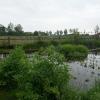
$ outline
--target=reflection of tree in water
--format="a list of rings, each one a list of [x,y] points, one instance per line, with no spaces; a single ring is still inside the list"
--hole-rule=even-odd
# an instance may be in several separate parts
[[[97,81],[98,82],[100,79],[100,55],[99,54],[97,55],[93,54],[89,54],[87,58],[83,61],[79,62],[78,61],[76,62],[72,62],[71,65],[72,70],[71,75],[73,75],[73,78],[71,82],[72,86],[73,86],[81,90],[87,90],[93,87]]]
[[[91,54],[91,56],[90,54],[84,62],[81,62],[81,65],[84,67],[89,67],[93,69],[97,68],[100,69],[99,62],[98,64],[98,59],[97,59],[95,54]]]

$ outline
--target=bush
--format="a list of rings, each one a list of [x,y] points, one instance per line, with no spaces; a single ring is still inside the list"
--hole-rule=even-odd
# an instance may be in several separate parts
[[[60,51],[63,55],[64,53],[65,58],[68,60],[81,60],[87,57],[88,53],[88,49],[84,46],[80,45],[61,45],[60,49],[61,47]]]
[[[0,78],[3,82],[4,84],[5,82],[6,89],[10,89],[17,88],[17,84],[18,86],[15,76],[21,74],[23,70],[23,72],[25,72],[27,67],[27,63],[25,55],[23,51],[24,50],[19,49],[21,48],[17,48],[13,51],[12,52],[9,56],[9,57],[4,60],[1,64],[0,67],[1,67]]]
[[[38,100],[66,100],[68,87],[68,83],[69,77],[67,65],[63,63],[63,59],[64,57],[58,53],[53,51],[52,53],[52,49],[49,49],[49,51],[45,53],[47,55],[43,56],[36,54],[33,56],[33,60],[32,63],[33,67],[32,68],[33,78],[32,82],[33,88],[34,93],[38,94]]]
[[[1,70],[0,74],[0,85],[4,91],[5,88],[10,94],[11,92],[11,96],[16,96],[14,97],[18,100],[59,100],[66,100],[67,96],[67,94],[69,75],[67,65],[63,63],[63,61],[64,57],[58,53],[52,50],[52,53],[50,48],[49,53],[45,53],[48,55],[46,56],[42,56],[38,54],[34,54],[32,63],[29,63],[29,62],[26,58],[24,51],[19,47],[17,47],[9,56],[6,60],[4,60],[2,64],[0,66]],[[3,84],[1,84],[1,83],[5,83]]]
[[[26,56],[24,52],[21,47],[16,47],[18,48],[15,48],[9,56],[8,58],[7,58],[1,63],[0,68],[1,68],[0,73],[0,84],[1,90],[4,90],[9,92],[10,94],[11,92],[10,96],[11,94],[13,98],[13,96],[19,100],[19,99],[24,100],[32,100],[33,96],[34,96],[31,90],[31,85],[30,78],[28,76],[30,75],[29,71],[30,67],[30,65],[27,59],[26,60]],[[30,98],[32,99],[29,99]]]

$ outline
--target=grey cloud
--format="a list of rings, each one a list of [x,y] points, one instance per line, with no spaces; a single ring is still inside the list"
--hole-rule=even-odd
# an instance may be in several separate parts
[[[53,30],[68,28],[72,27],[77,27],[81,29],[82,30],[86,29],[87,30],[91,31],[94,27],[96,24],[100,24],[100,0],[0,0],[0,20],[1,24],[3,24],[7,26],[7,24],[11,21],[15,24],[19,23],[23,25],[25,31],[43,30]]]

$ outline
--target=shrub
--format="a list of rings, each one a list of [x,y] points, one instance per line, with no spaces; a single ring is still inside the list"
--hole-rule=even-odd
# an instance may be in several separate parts
[[[85,58],[86,56],[87,58],[88,50],[85,46],[79,45],[61,45],[61,47],[60,51],[63,55],[64,53],[64,55],[67,60],[81,60]]]
[[[6,83],[1,85],[0,86],[4,88],[1,89],[6,89],[10,94],[11,92],[11,96],[13,96],[18,100],[59,100],[66,100],[67,94],[69,75],[67,65],[63,63],[63,61],[64,57],[58,53],[51,49],[48,49],[48,51],[47,56],[42,56],[38,54],[34,54],[32,63],[29,63],[29,62],[26,57],[24,51],[19,47],[16,48],[16,49],[12,51],[12,52],[7,59],[3,61],[3,62],[0,66],[1,70],[0,75],[0,83]]]
[[[32,82],[34,94],[35,93],[39,95],[38,100],[66,100],[67,96],[68,83],[69,77],[67,65],[63,63],[63,56],[56,52],[52,52],[51,48],[50,50],[49,48],[49,52],[50,53],[46,52],[46,56],[41,56],[36,54],[33,56],[33,60],[32,64],[33,66],[32,68],[33,78]]]
[[[21,47],[16,47],[18,48],[15,48],[9,56],[10,57],[8,57],[1,63],[0,68],[1,68],[0,75],[0,86],[2,90],[5,90],[9,92],[13,96],[19,100],[32,100],[33,96],[34,96],[31,90],[31,85],[30,78],[28,76],[30,75],[29,71],[30,67],[30,65],[27,59],[26,60],[26,56],[24,52]]]
[[[15,78],[15,76],[21,74],[23,70],[23,73],[26,69],[27,65],[27,63],[24,52],[22,52],[24,51],[19,48],[17,48],[13,51],[12,52],[9,56],[10,57],[8,57],[2,62],[0,66],[1,68],[0,78],[3,82],[4,81],[6,88],[7,89],[12,89],[17,87],[17,82]]]

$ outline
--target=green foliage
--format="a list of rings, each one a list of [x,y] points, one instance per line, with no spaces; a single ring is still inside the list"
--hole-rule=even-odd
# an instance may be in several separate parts
[[[93,40],[91,37],[86,38],[82,37],[84,38],[80,38],[83,36],[76,36],[75,38],[73,37],[66,38],[66,40],[64,40],[62,44],[71,44],[75,45],[75,44],[79,45],[83,45],[89,48],[89,49],[100,48],[100,44],[99,37],[97,40],[94,36]],[[90,38],[90,39],[89,40],[89,38]]]
[[[58,46],[60,43],[58,41],[52,40],[50,43],[51,45]]]
[[[32,62],[31,62],[27,59],[25,54],[21,47],[19,47],[15,48],[9,56],[1,63],[0,64],[0,99],[3,100],[10,100],[8,99],[15,100],[100,100],[100,83],[96,84],[96,87],[92,89],[85,93],[81,93],[77,91],[72,90],[69,86],[68,84],[70,76],[68,71],[68,67],[66,63],[64,63],[65,58],[64,57],[61,53],[60,55],[59,52],[56,52],[60,46],[57,48],[53,47],[55,46],[50,46],[50,47],[40,50],[44,50],[42,52],[36,53],[33,56]],[[80,46],[79,44],[78,48],[74,49],[76,50],[81,53],[82,53],[86,52],[87,53],[85,49],[87,49],[83,46]],[[62,45],[66,48],[63,48],[68,51],[66,52],[74,52],[74,50],[72,47],[72,45],[66,45],[68,46]],[[75,46],[74,44],[73,47]],[[71,49],[67,49],[68,48],[69,48]]]
[[[7,89],[11,88],[12,89],[17,87],[17,83],[15,77],[17,75],[19,75],[23,70],[23,73],[26,69],[27,64],[24,53],[20,48],[16,48],[9,56],[7,59],[5,59],[3,63],[2,62],[0,66],[1,66],[0,80],[1,78],[3,82],[4,81],[6,88]]]
[[[36,49],[39,50],[42,46],[44,48],[50,45],[50,43],[49,42],[41,41],[37,41],[39,42],[35,42],[30,44],[26,44],[22,47],[25,49]]]
[[[69,78],[69,77],[67,65],[63,63],[63,56],[56,52],[52,52],[49,48],[49,52],[46,53],[46,56],[42,57],[44,56],[37,55],[37,54],[33,56],[33,60],[32,65],[33,65],[32,69],[33,73],[33,81],[32,79],[33,88],[34,92],[38,94],[39,96],[39,100],[66,100],[67,94],[68,84],[67,86]]]
[[[88,54],[88,50],[85,46],[79,45],[61,45],[60,49],[61,47],[60,51],[63,55],[64,54],[67,60],[81,60],[85,58],[85,56],[86,58]]]
[[[10,94],[11,92],[11,96],[13,96],[18,100],[59,100],[66,100],[67,94],[69,76],[68,71],[67,65],[64,63],[63,62],[64,57],[58,53],[52,50],[53,49],[48,49],[48,51],[46,54],[46,56],[43,56],[38,54],[34,54],[32,63],[29,62],[26,58],[25,54],[21,48],[19,47],[17,47],[9,56],[8,58],[1,63],[0,68],[1,68],[0,73],[0,87],[3,87],[0,89],[4,90],[6,89]]]
[[[31,87],[31,83],[29,79],[31,78],[27,77],[30,75],[29,71],[30,65],[27,59],[26,60],[26,56],[24,52],[21,48],[22,47],[19,47],[15,48],[9,56],[8,58],[7,58],[1,63],[0,68],[1,68],[0,73],[0,85],[1,89],[7,91],[17,98],[22,100],[32,100],[32,99],[34,95],[32,94]]]
[[[19,24],[17,24],[14,28],[16,32],[22,32],[23,31],[23,27]]]
[[[96,87],[94,87],[87,92],[84,96],[84,100],[100,100],[100,82],[97,82],[95,86]]]

